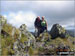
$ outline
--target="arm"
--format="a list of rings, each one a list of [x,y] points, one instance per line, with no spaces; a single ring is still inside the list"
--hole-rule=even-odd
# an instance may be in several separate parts
[[[48,30],[48,24],[46,20],[46,26]]]

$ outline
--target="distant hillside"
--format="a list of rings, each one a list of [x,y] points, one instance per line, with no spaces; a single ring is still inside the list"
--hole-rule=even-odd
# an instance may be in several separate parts
[[[66,30],[66,34],[67,32],[70,36],[75,37],[75,29],[70,29],[72,30]]]

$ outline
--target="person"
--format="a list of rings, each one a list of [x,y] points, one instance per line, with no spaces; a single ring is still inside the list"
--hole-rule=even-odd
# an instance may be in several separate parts
[[[40,35],[41,23],[40,17],[38,16],[35,21],[34,23],[35,29],[35,37],[38,37]]]
[[[47,25],[48,27],[46,20],[45,21],[44,16],[42,16],[41,27],[43,28],[41,29],[43,33],[46,29],[47,32]]]

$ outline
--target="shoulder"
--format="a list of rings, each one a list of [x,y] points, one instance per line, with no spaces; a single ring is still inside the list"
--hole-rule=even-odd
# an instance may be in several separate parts
[[[45,22],[47,21],[45,20],[44,20]]]

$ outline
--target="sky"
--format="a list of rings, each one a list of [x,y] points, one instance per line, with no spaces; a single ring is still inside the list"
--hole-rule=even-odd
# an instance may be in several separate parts
[[[14,26],[16,26],[18,28],[21,26],[19,25],[26,24],[27,28],[29,29],[27,30],[33,31],[34,29],[34,22],[37,16],[40,16],[40,19],[43,15],[44,16],[46,21],[47,21],[48,25],[48,30],[50,30],[53,24],[59,23],[59,24],[68,29],[71,28],[72,28],[74,27],[70,27],[70,26],[74,26],[75,13],[73,12],[75,12],[75,8],[74,4],[75,2],[73,0],[71,1],[58,1],[60,0],[56,1],[58,0],[54,1],[13,1],[15,0],[11,1],[7,0],[9,1],[1,1],[3,0],[0,1],[1,5],[1,13],[0,14],[7,18],[7,22],[13,25]],[[68,27],[69,25],[69,28]]]

